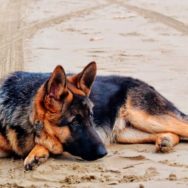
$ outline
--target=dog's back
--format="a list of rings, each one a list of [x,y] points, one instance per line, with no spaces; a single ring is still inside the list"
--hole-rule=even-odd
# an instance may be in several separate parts
[[[152,128],[144,123],[150,118],[156,117],[157,121],[161,119],[165,120],[166,117],[174,116],[177,120],[181,121],[185,121],[187,118],[187,116],[176,108],[173,104],[164,97],[158,93],[155,89],[146,83],[142,81],[130,77],[112,76],[98,76],[94,82],[92,91],[90,97],[94,104],[94,118],[97,128],[99,128],[99,133],[105,130],[105,135],[110,135],[110,133],[116,124],[121,129],[125,128],[125,124],[129,125],[131,124],[139,129],[145,130],[149,132],[160,132],[160,130],[157,130],[160,126],[159,125]],[[179,131],[179,135],[183,136],[183,131],[181,131],[181,127],[178,128],[180,129],[176,129],[175,132]],[[169,132],[169,127],[163,130]],[[135,119],[140,116],[143,118]],[[143,120],[144,116],[148,116]],[[144,124],[142,128],[140,124]],[[155,128],[156,130],[151,130]],[[139,111],[139,114],[136,113]]]

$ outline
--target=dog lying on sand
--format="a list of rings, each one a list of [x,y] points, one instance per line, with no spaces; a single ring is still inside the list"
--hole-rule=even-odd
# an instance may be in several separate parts
[[[179,143],[181,137],[188,137],[188,119],[186,115],[180,111],[170,102],[157,92],[155,89],[144,82],[130,77],[116,76],[96,76],[96,62],[91,62],[79,74],[74,74],[66,75],[62,66],[57,66],[51,74],[41,73],[16,72],[8,76],[2,83],[0,89],[0,156],[3,157],[14,153],[25,158],[24,165],[26,170],[30,170],[34,167],[47,160],[50,153],[55,154],[60,154],[65,151],[82,158],[86,160],[95,160],[104,157],[107,153],[104,143],[106,139],[110,138],[112,142],[123,143],[142,143],[155,142],[157,151],[166,152],[171,150],[173,146]]]

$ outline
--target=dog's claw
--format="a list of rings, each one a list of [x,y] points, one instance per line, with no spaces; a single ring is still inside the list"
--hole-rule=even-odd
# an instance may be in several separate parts
[[[32,170],[32,168],[33,170],[32,165],[28,164],[24,166],[25,170],[28,171]]]

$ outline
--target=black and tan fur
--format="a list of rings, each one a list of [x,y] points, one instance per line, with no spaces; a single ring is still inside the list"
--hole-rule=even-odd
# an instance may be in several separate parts
[[[87,160],[94,160],[102,157],[106,155],[106,151],[101,139],[104,141],[109,138],[114,142],[123,143],[143,143],[152,142],[156,143],[156,150],[164,152],[171,150],[173,146],[179,143],[181,137],[188,137],[188,119],[186,115],[181,112],[170,102],[158,93],[154,88],[139,80],[128,77],[112,76],[96,76],[96,65],[93,61],[79,74],[66,76],[62,67],[58,65],[51,75],[48,74],[17,72],[8,77],[2,84],[0,91],[0,150],[3,156],[8,153],[13,151],[20,156],[27,156],[24,163],[26,169],[30,169],[37,164],[48,159],[49,153],[58,154],[67,151],[74,155],[79,156]]]
[[[80,73],[76,75],[72,75],[69,79],[74,81],[74,83],[68,80],[62,67],[61,66],[57,66],[51,75],[47,74],[19,72],[14,73],[2,82],[0,90],[0,152],[2,157],[13,152],[19,156],[26,157],[24,163],[26,170],[32,169],[36,165],[44,161],[48,158],[50,153],[55,154],[61,154],[64,150],[88,160],[95,160],[102,157],[107,153],[103,143],[93,127],[92,118],[92,109],[93,105],[88,96],[96,74],[96,66],[91,64]]]

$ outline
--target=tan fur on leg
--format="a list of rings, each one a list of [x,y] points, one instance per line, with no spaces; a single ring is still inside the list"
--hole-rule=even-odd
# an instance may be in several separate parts
[[[135,128],[149,133],[161,133],[170,132],[183,137],[188,137],[188,122],[184,120],[172,113],[168,113],[160,115],[152,115],[145,111],[137,108],[132,105],[130,100],[128,100],[126,104],[126,106],[122,106],[120,109],[119,114],[120,117],[125,119],[125,120],[130,122]]]
[[[156,135],[154,134],[147,133],[134,128],[128,127],[126,128],[125,128],[120,131],[115,133],[114,138],[116,142],[121,143],[137,144],[140,143],[150,143],[155,142],[156,138]]]
[[[11,151],[11,147],[8,142],[7,139],[0,134],[0,148],[4,151]]]
[[[60,142],[55,136],[50,135],[44,131],[43,130],[40,134],[40,137],[36,137],[35,140],[36,143],[41,145],[48,149],[51,153],[56,154],[62,154],[63,150],[62,144]]]
[[[36,146],[35,144],[35,146],[29,154],[24,161],[24,166],[26,170],[32,170],[33,168],[33,167],[37,166],[42,163],[46,161],[47,160],[49,156],[49,152],[46,148],[42,146],[37,144]]]
[[[0,158],[7,157],[11,151],[12,150],[11,147],[5,137],[3,137],[0,133]]]

